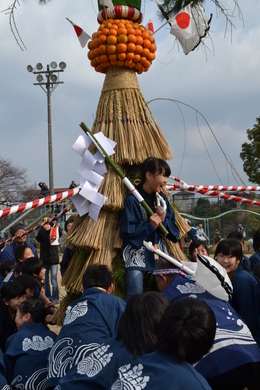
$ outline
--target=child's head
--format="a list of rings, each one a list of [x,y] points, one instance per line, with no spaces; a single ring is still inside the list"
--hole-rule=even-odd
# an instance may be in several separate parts
[[[22,274],[22,264],[23,263],[19,262],[15,265],[14,270],[14,276],[15,278],[20,275]]]
[[[5,260],[2,264],[1,262],[0,268],[0,272],[1,276],[5,278],[15,266],[15,262],[14,262],[10,260]]]
[[[204,355],[208,353],[212,346],[214,341],[216,329],[216,321],[215,316],[211,308],[203,301],[197,298],[188,297],[176,300],[170,303],[163,314],[158,333],[158,341],[155,347],[161,352],[170,355],[174,355],[182,361],[185,361],[191,364],[198,362]]]
[[[158,292],[147,292],[132,296],[128,301],[126,307],[119,324],[117,332],[117,340],[122,339],[129,352],[133,354],[135,358],[147,353],[154,351],[154,346],[157,342],[158,328],[162,316],[169,303],[167,298]]]
[[[19,245],[15,248],[14,252],[14,256],[16,261],[18,262],[22,262],[26,259],[32,257],[34,257],[34,255],[31,248],[29,246],[25,245]]]
[[[160,257],[156,262],[155,267],[155,269],[153,273],[159,291],[162,291],[166,289],[166,288],[176,276],[179,269],[172,263],[163,258]]]
[[[254,234],[253,237],[253,247],[255,251],[256,253],[256,251],[260,251],[260,229],[257,229]]]
[[[8,307],[9,311],[16,311],[18,307],[18,306],[22,301],[26,299],[25,296],[25,291],[22,285],[16,281],[10,281],[8,282],[3,284],[0,291],[2,302]]]
[[[44,304],[41,300],[35,299],[27,299],[19,304],[15,319],[15,320],[18,330],[22,327],[23,323],[43,323],[45,319],[46,314],[46,310],[45,309]]]
[[[168,178],[171,174],[171,170],[168,164],[168,163],[161,159],[153,157],[150,157],[144,161],[141,167],[142,183],[144,183],[145,182],[147,177],[147,173],[150,173],[152,175],[160,175],[164,176]]]
[[[227,239],[235,239],[239,241],[241,243],[242,247],[242,251],[244,251],[245,247],[244,242],[244,238],[242,234],[243,233],[241,233],[237,231],[232,231],[234,232],[229,233],[227,237]]]
[[[242,262],[243,255],[241,243],[238,240],[234,239],[225,239],[227,240],[220,241],[217,246],[215,252],[215,256],[214,256],[218,263],[224,268],[225,268],[227,273],[230,278],[231,279],[233,275],[239,264],[243,263]]]
[[[88,266],[85,271],[82,280],[83,289],[85,290],[88,288],[93,287],[97,287],[102,288],[109,292],[110,292],[112,284],[112,273],[108,268],[106,265],[94,264]]]
[[[40,281],[41,281],[44,279],[46,270],[45,271],[44,265],[41,259],[33,257],[34,258],[29,258],[24,261],[22,267],[22,273],[24,273],[34,277],[36,279]]]
[[[205,255],[208,256],[208,248],[206,242],[201,240],[195,240],[193,241],[192,241],[189,247],[189,252],[190,260],[193,262],[197,262],[197,254]]]
[[[74,218],[72,217],[70,217],[66,220],[65,225],[65,231],[68,232],[71,228],[74,222]]]
[[[15,280],[21,284],[23,286],[26,293],[26,299],[29,299],[33,297],[34,292],[36,288],[36,284],[35,279],[31,276],[27,274],[22,274],[18,276],[17,276]]]

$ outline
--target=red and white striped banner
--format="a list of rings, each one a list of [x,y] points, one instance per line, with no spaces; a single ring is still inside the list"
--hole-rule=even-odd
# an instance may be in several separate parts
[[[10,242],[12,242],[16,239],[23,237],[33,232],[34,231],[39,229],[46,224],[52,222],[56,221],[58,218],[67,213],[70,209],[70,207],[66,208],[64,208],[59,214],[51,219],[36,226],[35,227],[25,231],[25,232],[20,235],[12,237],[6,240],[1,242],[1,245],[5,245]]]
[[[80,188],[76,188],[64,192],[43,198],[32,201],[31,202],[25,203],[0,210],[0,218],[16,213],[22,212],[31,209],[35,208],[52,203],[71,197],[78,194],[79,193],[81,189]]]

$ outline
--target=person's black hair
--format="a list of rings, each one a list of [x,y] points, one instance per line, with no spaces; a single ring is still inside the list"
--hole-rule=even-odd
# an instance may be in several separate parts
[[[26,293],[23,286],[21,284],[14,280],[15,281],[10,281],[6,283],[4,283],[0,290],[1,298],[2,300],[6,299],[8,301],[17,297],[21,298],[20,297],[26,294]]]
[[[219,253],[221,253],[225,256],[226,256],[233,255],[231,256],[238,258],[236,259],[241,261],[240,262],[242,265],[243,254],[242,250],[242,246],[240,242],[236,239],[227,239],[219,242],[216,248],[214,257],[216,258]]]
[[[28,246],[26,245],[19,245],[15,248],[14,252],[14,256],[16,261],[19,262],[20,259],[23,259],[24,253],[26,248],[27,250]]]
[[[174,265],[174,264],[167,260],[161,257],[159,257],[155,264],[155,270],[162,269],[171,269],[178,268],[178,267]],[[171,281],[178,275],[174,274],[168,274],[163,276],[167,276],[167,278],[170,282]]]
[[[24,288],[26,290],[28,288],[32,290],[35,290],[36,288],[36,284],[35,279],[31,276],[27,274],[24,273],[16,277],[15,281],[19,282]]]
[[[65,225],[65,231],[68,232],[67,229],[67,225],[70,223],[74,223],[75,219],[72,217],[70,217],[66,220]]]
[[[19,223],[18,223],[14,225],[10,228],[10,234],[13,236],[15,236],[15,234],[17,231],[22,229],[25,230],[25,228],[23,224]]]
[[[1,276],[6,277],[6,272],[10,273],[9,272],[15,267],[15,262],[11,260],[5,260],[4,262],[0,264],[0,272]]]
[[[24,273],[32,276],[37,275],[41,272],[42,268],[44,268],[44,265],[41,259],[39,258],[32,257],[25,260],[22,264],[22,273]]]
[[[151,157],[146,159],[143,163],[141,167],[142,183],[144,183],[146,179],[146,173],[149,172],[152,174],[156,174],[160,175],[162,174],[168,178],[171,174],[171,170],[167,162],[159,158]]]
[[[155,347],[161,352],[169,355],[173,355],[181,360],[193,364],[199,361],[204,355],[208,353],[213,344],[216,330],[216,319],[213,310],[203,301],[197,298],[185,297],[171,302],[170,304],[163,314],[158,333],[158,341]]]
[[[154,346],[157,341],[159,323],[165,310],[169,306],[169,301],[165,296],[158,292],[154,292],[150,291],[132,296],[128,301],[124,312],[120,320],[116,338],[118,340],[122,339],[128,351],[133,354],[135,358],[154,351]]]
[[[15,265],[14,270],[14,274],[18,275],[18,276],[23,272],[23,268],[22,264],[24,263],[19,262]]]
[[[45,307],[43,301],[42,301],[38,299],[27,299],[19,304],[19,309],[18,309],[21,313],[23,315],[30,313],[31,317],[33,323],[44,323],[46,315],[46,312]]]
[[[256,252],[260,250],[260,229],[258,229],[254,232],[253,239],[253,247],[255,251]]]
[[[111,285],[112,281],[112,273],[108,268],[106,265],[97,264],[93,264],[88,266],[85,271],[82,279],[82,283],[84,290],[91,287],[99,287],[103,288],[107,291]]]
[[[252,270],[253,275],[254,275],[258,278],[260,279],[260,263],[259,263],[255,265]]]
[[[194,249],[198,248],[199,246],[203,246],[207,251],[208,253],[208,248],[206,242],[207,241],[201,240],[196,240],[192,241],[189,247],[189,253],[190,257],[192,257]]]
[[[227,239],[235,239],[239,241],[243,244],[244,244],[244,238],[242,234],[243,233],[241,233],[237,231],[232,231],[234,232],[229,233],[227,237]]]

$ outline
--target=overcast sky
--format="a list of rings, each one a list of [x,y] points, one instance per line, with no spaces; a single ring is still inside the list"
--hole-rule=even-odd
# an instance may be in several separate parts
[[[95,72],[87,58],[87,49],[81,48],[73,28],[67,21],[66,16],[91,35],[99,26],[96,20],[97,10],[97,0],[53,0],[45,6],[40,6],[37,0],[20,0],[21,5],[15,12],[15,21],[27,50],[21,51],[10,30],[8,15],[0,13],[0,65],[1,73],[0,114],[1,146],[0,155],[25,168],[32,183],[43,181],[49,182],[48,166],[47,97],[39,86],[34,86],[35,75],[26,71],[27,64],[34,66],[40,61],[45,67],[52,61],[66,61],[67,67],[61,77],[64,84],[59,85],[52,95],[52,120],[55,187],[67,187],[72,180],[78,181],[77,170],[81,158],[70,147],[82,132],[78,124],[83,121],[91,128],[105,76]],[[166,27],[156,33],[157,58],[148,72],[138,77],[142,93],[147,101],[159,98],[173,99],[199,110],[205,117],[223,150],[231,160],[245,184],[250,184],[243,170],[242,161],[239,156],[242,143],[247,141],[246,130],[253,127],[260,112],[259,98],[260,90],[260,27],[259,22],[260,4],[258,0],[239,0],[244,20],[244,26],[236,11],[233,21],[236,27],[231,34],[229,26],[225,35],[225,20],[208,1],[205,6],[206,15],[213,11],[210,33],[211,39],[206,39],[207,51],[202,47],[185,56],[174,43],[174,38]],[[199,131],[195,111],[187,106],[167,101],[155,101],[150,104],[151,110],[165,135],[175,157],[170,163],[173,175],[179,177],[189,184],[242,184],[234,179],[219,146],[202,117],[198,117]],[[162,24],[157,17],[154,1],[144,2],[144,26],[152,16],[155,30]],[[1,0],[0,10],[7,8],[13,0]],[[234,0],[227,0],[227,4],[232,7]]]

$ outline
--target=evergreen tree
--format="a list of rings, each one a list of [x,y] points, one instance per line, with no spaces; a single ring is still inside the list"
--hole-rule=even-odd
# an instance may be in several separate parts
[[[251,182],[256,184],[260,184],[260,117],[256,118],[257,123],[254,125],[253,129],[247,129],[247,137],[250,142],[246,142],[242,144],[242,151],[240,154],[240,156],[243,161],[243,168],[248,177]]]

